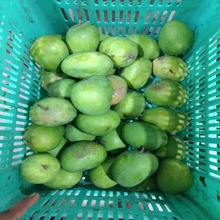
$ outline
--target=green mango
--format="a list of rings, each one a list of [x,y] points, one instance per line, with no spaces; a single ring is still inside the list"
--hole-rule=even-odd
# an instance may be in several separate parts
[[[145,110],[141,116],[141,120],[145,122],[153,124],[167,133],[175,133],[180,131],[186,128],[189,124],[190,119],[188,115],[185,113],[181,111],[174,109],[167,108],[163,107],[153,107],[155,108],[150,108]]]
[[[166,23],[162,28],[159,33],[158,43],[160,48],[165,54],[177,56],[177,55],[181,55],[188,52],[191,48],[194,42],[194,34],[193,32],[187,24],[183,22],[175,20],[171,20]]]
[[[70,123],[65,126],[65,132],[64,136],[68,139],[68,141],[72,142],[86,140],[93,141],[96,137],[96,136],[89,134],[83,132],[78,129],[77,129],[75,125],[71,123]]]
[[[55,178],[59,172],[61,167],[60,168],[60,164],[59,160],[50,154],[45,152],[41,153],[35,153],[28,156],[23,160],[19,168],[19,172],[22,179],[27,182],[33,184],[42,184],[51,180]]]
[[[105,148],[100,144],[95,142],[89,141],[77,141],[65,148],[61,155],[60,160],[61,167],[65,170],[69,172],[76,172],[85,171],[93,168],[99,165],[106,159],[107,155]]]
[[[66,33],[66,42],[71,52],[71,53],[88,52],[92,51],[96,51],[98,47],[100,39],[100,34],[98,29],[99,28],[94,25],[88,22],[84,23],[75,24],[69,28],[67,32]]]
[[[159,56],[160,52],[160,49],[157,41],[151,37],[144,34],[131,34],[126,37],[138,44],[138,56],[146,58],[151,60],[155,59]]]
[[[125,79],[128,85],[128,88],[138,90],[144,86],[146,84],[152,73],[152,63],[149,59],[141,57],[138,57],[135,61],[134,63],[127,67],[122,68],[117,71],[117,74]]]
[[[47,91],[48,91],[51,84],[56,81],[67,78],[68,76],[65,74],[61,72],[57,73],[59,72],[54,72],[48,71],[44,69],[43,68],[40,72],[40,86],[46,90]]]
[[[51,180],[45,183],[43,183],[43,185],[51,189],[59,190],[63,190],[72,188],[74,186],[81,180],[82,176],[82,172],[68,172],[61,168],[59,172],[54,179]]]
[[[137,91],[128,91],[126,94],[126,95],[122,101],[117,104],[112,106],[112,109],[118,113],[121,119],[134,119],[140,115],[144,110],[146,106],[146,101],[144,97],[141,92]]]
[[[120,185],[124,187],[133,187],[139,184],[147,178],[152,175],[157,171],[159,164],[157,157],[152,154],[148,152],[128,151],[126,151],[117,156],[110,168],[111,175],[112,179],[118,183]]]
[[[65,43],[60,39],[59,39],[55,36],[47,36],[45,35],[35,40],[30,49],[30,53],[35,62],[39,64],[42,68],[47,70],[50,71],[55,71],[60,70],[60,66],[63,59],[67,57],[69,55],[69,51]]]
[[[74,84],[72,88],[71,97],[70,97],[73,104],[76,108],[79,111],[84,114],[93,115],[99,115],[105,113],[110,109],[113,92],[113,88],[111,82],[104,76],[91,76],[91,77],[81,80],[75,84]]]
[[[116,129],[105,135],[98,137],[97,140],[100,143],[104,146],[107,152],[112,151],[118,149],[122,149],[126,148],[127,145],[124,142],[121,137],[121,131],[120,126],[121,128],[120,124]]]
[[[74,107],[71,102],[63,98],[57,97],[47,97],[42,99],[41,99],[34,104],[30,107],[29,116],[31,121],[36,124],[40,125],[49,126],[57,126],[66,124],[70,122],[76,117],[77,113],[76,109]]]
[[[111,179],[111,178],[109,174],[109,170],[111,166],[115,159],[115,157],[107,157],[103,163],[88,171],[88,175],[92,183],[96,186],[102,189],[106,189],[114,187],[118,183]]]
[[[102,41],[112,36],[109,36],[111,35],[106,34],[100,34],[100,41]]]
[[[158,106],[169,107],[179,107],[185,104],[187,97],[187,93],[185,88],[179,83],[175,81],[168,79],[162,79],[160,80],[152,83],[146,86],[144,90],[144,95],[147,101]]]
[[[59,144],[56,148],[53,149],[48,151],[48,153],[57,158],[59,158],[62,151],[68,143],[68,140],[64,137],[63,136]]]
[[[70,97],[73,85],[78,81],[74,79],[64,78],[66,79],[61,79],[56,81],[51,84],[48,90],[49,95],[52,96],[63,98],[68,98]]]
[[[167,158],[175,158],[181,160],[182,160],[185,158],[187,151],[187,149],[183,141],[179,137],[175,135],[170,135],[169,133],[168,137],[168,141],[166,145],[152,152],[152,153],[160,159]]]
[[[129,145],[133,147],[138,148],[144,147],[146,149],[144,150],[152,151],[158,149],[166,144],[168,140],[167,134],[159,128],[151,124],[139,121],[134,121],[132,122],[128,122],[123,126],[122,131],[122,136],[124,141]]]
[[[125,67],[130,65],[136,60],[138,53],[138,47],[136,43],[125,37],[113,36],[111,37],[104,39],[106,40],[101,41],[99,46],[98,51],[107,55],[113,60],[114,65],[116,68],[120,68]]]
[[[111,104],[112,105],[118,104],[119,102],[123,100],[126,95],[127,91],[127,84],[125,80],[121,77],[116,75],[110,75],[106,77],[110,80],[110,81],[112,85],[113,89],[113,92]]]
[[[154,173],[153,175],[152,175],[148,177],[142,182],[132,187],[126,187],[127,190],[134,192],[145,192],[150,190],[154,190],[157,189],[156,177]]]
[[[120,123],[120,119],[118,114],[114,111],[112,110],[108,110],[107,112],[100,115],[92,115],[78,114],[75,120],[76,127],[83,132],[89,134],[96,136],[103,136],[111,132],[118,127]]]
[[[181,58],[174,56],[170,56],[166,55],[168,56],[164,56],[158,57],[159,58],[153,60],[153,74],[158,77],[162,79],[168,79],[173,80],[178,82],[182,81],[186,78],[188,71],[187,65]]]
[[[26,145],[31,149],[36,152],[45,152],[53,149],[57,147],[61,141],[63,137],[65,130],[63,126],[54,126],[52,127],[39,125],[32,123],[33,124],[29,124],[25,129],[23,135],[23,139]]]
[[[158,187],[161,191],[167,194],[172,195],[176,195],[184,192],[191,188],[194,182],[194,177],[192,171],[188,166],[187,164],[177,159],[171,158],[166,158],[162,160],[161,160],[159,164],[159,167],[155,175],[156,175],[156,179]]]
[[[81,79],[96,75],[101,75],[105,76],[113,74],[114,70],[114,65],[110,57],[102,53],[94,51],[95,52],[83,52],[69,55],[69,56],[64,59],[61,65],[61,68],[64,73],[72,77],[79,78]]]

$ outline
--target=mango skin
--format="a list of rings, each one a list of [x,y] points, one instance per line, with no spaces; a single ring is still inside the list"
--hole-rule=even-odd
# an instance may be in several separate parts
[[[133,192],[145,192],[150,190],[154,190],[157,189],[156,177],[154,173],[153,175],[150,176],[144,180],[144,181],[133,187],[127,187],[126,189]]]
[[[133,119],[139,116],[144,110],[146,106],[146,101],[143,95],[138,91],[133,91],[131,90],[127,92],[123,100],[117,104],[112,106],[112,109],[117,112],[119,116],[122,120],[124,119],[128,120],[129,119]]]
[[[157,171],[159,164],[158,159],[152,154],[148,152],[128,151],[126,151],[117,156],[110,168],[111,176],[118,184],[124,187],[132,187],[140,183],[146,179],[148,177],[152,175]]]
[[[173,134],[178,132],[186,128],[186,126],[188,126],[190,121],[190,117],[184,112],[174,109],[163,107],[153,107],[155,108],[150,108],[145,110],[142,114],[140,119],[145,122],[152,124],[153,124],[167,133],[171,133]]]
[[[167,158],[160,161],[159,167],[156,173],[155,172],[156,177],[156,181],[159,189],[163,192],[170,195],[176,195],[184,192],[191,188],[194,182],[194,178],[193,174],[191,170],[187,165],[186,163],[177,159],[171,158]]]
[[[188,73],[188,71],[187,64],[180,58],[179,57],[166,55],[167,56],[161,56],[156,59],[153,60],[153,74],[158,77],[162,79],[170,79],[179,82],[183,81],[186,77]]]
[[[61,153],[65,147],[66,145],[67,143],[68,145],[68,141],[64,136],[61,140],[61,141],[57,147],[47,152],[50,154],[55,157],[59,159],[59,158],[61,154]]]
[[[51,84],[48,90],[48,92],[50,95],[51,96],[59,97],[64,98],[69,98],[71,94],[72,88],[72,87],[77,81],[74,79],[64,78],[66,79],[61,79],[56,81]]]
[[[187,152],[187,148],[184,143],[185,142],[178,137],[179,136],[173,135],[168,135],[168,141],[166,145],[154,151],[153,152],[154,155],[158,157],[158,159],[169,158],[175,158],[181,160],[183,160],[185,157]]]
[[[92,141],[96,138],[94,137],[96,136],[88,134],[83,132],[78,129],[77,129],[75,125],[71,123],[70,123],[65,126],[65,132],[64,136],[66,137],[68,141],[72,142],[86,140]]]
[[[62,168],[67,171],[70,172],[76,172],[85,171],[93,168],[99,165],[106,159],[107,155],[105,148],[100,144],[95,142],[89,141],[77,141],[79,142],[75,142],[67,147],[62,153],[60,159],[60,163]]]
[[[110,109],[113,92],[113,90],[111,82],[104,76],[91,76],[91,77],[84,79],[73,85],[71,95],[70,97],[73,104],[77,110],[84,114],[93,115],[99,115],[105,113]]]
[[[127,38],[123,37],[115,36],[111,36],[113,37],[106,38],[105,40],[101,41],[99,46],[98,51],[107,55],[113,60],[114,65],[116,68],[120,68],[125,67],[130,65],[134,62],[137,57],[138,53],[138,48],[136,43]]]
[[[178,56],[187,53],[192,46],[194,42],[194,34],[192,30],[184,23],[180,21],[172,20],[168,22],[162,27],[162,28],[159,33],[158,43],[160,48],[165,54]]]
[[[88,174],[90,179],[94,185],[98,187],[103,189],[107,189],[112,187],[118,184],[113,180],[111,178],[109,174],[109,170],[111,166],[115,159],[115,157],[107,157],[103,163],[96,167],[88,171]]]
[[[23,135],[23,139],[27,146],[33,150],[33,151],[40,152],[45,152],[53,149],[57,147],[61,141],[63,137],[65,131],[63,126],[55,126],[53,127],[38,125],[32,123],[26,127],[24,132]]]
[[[43,184],[45,186],[52,189],[57,189],[62,190],[72,188],[74,186],[81,180],[82,176],[82,172],[68,172],[64,170],[61,168],[59,172],[55,178]]]
[[[127,84],[125,80],[121,77],[117,75],[110,75],[106,77],[110,80],[110,81],[112,85],[113,89],[113,94],[111,104],[112,105],[118,104],[119,102],[123,100],[126,95],[127,91]]]
[[[71,53],[76,53],[83,52],[96,51],[99,44],[100,38],[100,34],[98,28],[94,25],[88,22],[86,23],[84,23],[76,24],[69,28],[67,32],[66,33],[66,42],[68,46]]]
[[[114,111],[113,110],[109,110],[109,111],[103,114],[99,115],[92,115],[78,114],[75,120],[76,127],[83,132],[96,136],[101,136],[105,135],[109,133],[118,127],[120,123],[120,118],[118,114]]]
[[[134,63],[127,67],[122,68],[119,70],[118,70],[117,74],[123,78],[124,78],[128,85],[128,88],[136,90],[138,90],[144,86],[147,82],[149,79],[152,73],[152,63],[149,59],[142,57],[138,57],[135,61]]]
[[[166,144],[168,140],[167,134],[162,130],[154,125],[143,122],[137,121],[132,121],[134,122],[129,122],[124,125],[122,129],[122,136],[124,141],[129,145],[135,148],[140,148],[144,146],[145,150],[152,151],[158,149]]]
[[[55,97],[47,97],[38,101],[34,104],[31,107],[29,113],[30,120],[34,123],[39,125],[50,126],[57,126],[66,124],[72,121],[76,116],[77,112],[71,102],[63,98]]]
[[[154,39],[144,34],[130,34],[132,35],[128,35],[127,38],[133,41],[138,44],[138,56],[141,57],[143,57],[152,60],[158,57],[160,53],[160,49],[157,41]]]
[[[37,184],[41,184],[47,182],[56,177],[60,170],[60,164],[58,159],[48,153],[35,153],[25,158],[22,163],[20,167],[20,174],[23,180],[27,181],[28,183]]]
[[[31,56],[33,57],[34,61],[38,63],[42,68],[51,71],[56,71],[60,69],[61,62],[69,55],[69,51],[65,43],[61,40],[54,36],[47,36],[45,35],[35,40],[30,49]]]
[[[119,125],[116,129],[105,135],[98,137],[97,140],[100,143],[104,146],[107,152],[119,149],[125,149],[127,147],[123,140],[122,140],[120,132],[121,132],[120,129],[121,126]]]
[[[62,61],[61,68],[63,72],[69,76],[82,79],[90,76],[97,75],[106,75],[104,76],[110,75],[113,73],[114,65],[111,59],[106,55],[102,53],[98,52],[82,52],[80,53],[72,54],[67,57]]]
[[[185,88],[178,82],[168,79],[162,79],[160,80],[152,83],[146,86],[144,90],[144,95],[147,101],[154,105],[166,107],[179,107],[186,103],[187,97],[187,92]]]
[[[56,82],[57,81],[62,79],[66,79],[68,76],[65,74],[61,72],[57,72],[53,71],[53,72],[45,70],[46,69],[42,69],[40,72],[40,86],[47,91],[48,91],[48,90],[52,83]]]

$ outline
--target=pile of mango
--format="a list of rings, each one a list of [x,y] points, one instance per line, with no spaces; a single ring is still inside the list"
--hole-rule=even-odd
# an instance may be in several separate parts
[[[167,194],[175,195],[186,191],[193,185],[193,175],[191,169],[184,161],[188,149],[178,134],[189,125],[189,116],[178,108],[185,104],[187,99],[187,92],[181,82],[185,79],[188,73],[187,63],[180,56],[189,52],[194,42],[194,33],[184,22],[172,20],[166,23],[160,31],[158,41],[145,34],[135,33],[124,36],[112,36],[105,34],[100,34],[98,27],[91,23],[74,24],[65,34],[44,35],[35,40],[32,45],[30,51],[32,58],[41,68],[39,85],[48,93],[48,97],[43,97],[31,106],[29,112],[30,121],[23,134],[23,140],[32,153],[25,158],[20,167],[20,173],[23,180],[33,184],[41,184],[52,189],[68,189],[77,185],[85,175],[92,184],[100,188],[106,189],[119,185],[131,191],[144,191],[154,189],[158,189]]]

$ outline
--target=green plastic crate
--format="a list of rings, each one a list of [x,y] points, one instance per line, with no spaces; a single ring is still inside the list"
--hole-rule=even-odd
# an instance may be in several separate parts
[[[220,66],[220,0],[214,0],[110,0],[89,0],[85,1],[73,0],[10,0],[1,0],[0,6],[0,120],[0,211],[5,210],[27,195],[35,191],[39,192],[41,196],[37,204],[26,213],[21,219],[46,220],[155,220],[159,219],[168,220],[204,220],[212,220],[219,219],[220,213]],[[188,92],[188,99],[184,109],[191,116],[191,122],[187,129],[181,133],[188,147],[186,162],[192,169],[195,177],[195,182],[192,188],[185,193],[177,196],[169,196],[157,191],[151,191],[143,193],[133,193],[119,187],[107,190],[98,189],[90,185],[79,185],[69,190],[47,190],[38,186],[33,186],[22,181],[19,175],[19,166],[25,156],[31,153],[27,150],[22,138],[22,133],[28,122],[28,114],[29,106],[43,96],[39,86],[39,67],[35,65],[29,53],[30,46],[36,38],[42,35],[56,33],[65,33],[70,26],[81,21],[89,21],[98,26],[101,33],[123,36],[132,33],[144,33],[156,39],[161,28],[167,21],[173,19],[180,20],[187,23],[195,32],[195,43],[189,54],[184,57],[189,67],[189,74],[184,84]]]

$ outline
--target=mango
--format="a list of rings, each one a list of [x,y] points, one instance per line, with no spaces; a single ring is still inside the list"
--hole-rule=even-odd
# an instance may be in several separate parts
[[[185,145],[183,140],[180,139],[177,135],[173,135],[169,134],[168,137],[168,141],[166,145],[154,151],[153,150],[153,154],[159,158],[159,159],[168,158],[175,158],[181,160],[182,160],[185,158],[187,151],[187,149]]]
[[[147,178],[152,175],[157,171],[159,164],[158,159],[152,154],[148,152],[128,151],[126,151],[117,156],[110,168],[111,176],[118,184],[124,187],[133,187],[138,184],[139,184]]]
[[[159,33],[159,37],[158,42],[160,48],[165,54],[178,56],[187,53],[191,48],[194,42],[194,34],[190,27],[185,23],[180,21],[174,20],[170,20],[172,21],[167,22],[162,28]]]
[[[59,144],[56,148],[53,149],[48,151],[48,153],[57,158],[59,158],[61,154],[61,153],[65,147],[68,143],[68,140],[64,137],[63,136]]]
[[[120,68],[125,67],[130,65],[134,62],[137,57],[138,53],[138,47],[136,43],[127,38],[123,37],[115,36],[111,36],[113,37],[106,38],[105,40],[101,41],[99,46],[98,51],[107,55],[113,60],[114,65],[116,68]]]
[[[59,172],[56,176],[56,177],[49,181],[45,183],[43,183],[43,185],[51,189],[58,190],[63,190],[72,188],[74,186],[81,180],[82,176],[82,172],[68,172],[64,170],[61,168]]]
[[[91,135],[98,136],[103,136],[109,133],[118,127],[120,123],[120,118],[118,114],[115,111],[111,110],[107,111],[107,112],[100,115],[94,115],[78,114],[75,120],[76,127],[83,132]]]
[[[152,63],[149,59],[141,57],[138,57],[135,61],[134,63],[127,67],[121,68],[121,69],[117,71],[117,74],[125,79],[128,85],[128,88],[136,90],[138,90],[144,86],[148,81],[152,73]]]
[[[42,184],[51,180],[55,178],[59,172],[61,167],[60,168],[60,163],[58,159],[51,155],[51,154],[45,152],[43,153],[35,153],[28,156],[23,160],[20,166],[19,170],[20,176],[21,174],[22,179],[29,183],[34,184]]]
[[[111,59],[106,55],[102,53],[98,52],[94,51],[96,52],[84,52],[73,54],[70,55],[65,58],[62,63],[61,66],[62,71],[69,76],[82,79],[90,76],[97,75],[104,75],[104,76],[113,74],[114,69],[114,65]]]
[[[162,79],[168,79],[173,80],[179,82],[183,81],[186,77],[188,72],[187,64],[180,58],[175,56],[171,56],[165,55],[167,56],[161,56],[156,59],[153,60],[153,74],[158,77]]]
[[[86,140],[93,141],[96,137],[96,136],[89,134],[83,132],[76,128],[76,126],[72,123],[70,123],[65,126],[65,132],[64,136],[66,137],[68,141],[73,142],[77,141]]]
[[[73,85],[71,96],[71,100],[73,104],[77,110],[84,114],[93,115],[98,115],[106,113],[110,108],[111,107],[111,103],[113,92],[113,88],[111,82],[104,76],[92,76],[90,77],[82,80]]]
[[[39,125],[32,123],[26,127],[24,132],[23,135],[23,139],[25,143],[28,147],[34,151],[39,152],[45,152],[53,149],[57,147],[61,141],[63,137],[65,130],[63,126],[54,126],[52,127]]]
[[[120,118],[128,120],[129,119],[133,119],[139,116],[144,110],[146,106],[146,101],[143,95],[138,91],[128,91],[126,94],[126,95],[122,101],[117,104],[112,106],[112,109],[117,112]]]
[[[48,91],[49,95],[52,96],[63,98],[69,98],[71,94],[72,88],[72,86],[78,81],[74,79],[64,78],[66,79],[61,79],[52,83],[49,88]]]
[[[77,112],[71,102],[63,98],[57,97],[47,97],[37,101],[37,102],[30,107],[29,116],[31,121],[36,124],[40,125],[49,126],[57,126],[66,124],[72,121],[76,116]]]
[[[127,91],[127,87],[128,87],[126,82],[122,77],[115,75],[110,75],[106,77],[110,80],[110,81],[112,85],[113,89],[113,93],[111,103],[111,105],[119,104],[118,103],[123,100],[126,95]]]
[[[107,157],[103,163],[88,171],[88,174],[89,178],[94,185],[102,189],[106,189],[114,187],[118,183],[111,179],[111,178],[109,174],[109,170],[111,166],[115,159],[115,157]]]
[[[122,136],[124,141],[129,145],[135,148],[140,148],[144,146],[145,150],[152,151],[158,149],[166,144],[168,140],[167,134],[159,128],[151,124],[139,121],[135,121],[131,122],[128,122],[123,126],[122,131]]]
[[[157,41],[151,37],[144,34],[131,34],[126,37],[138,44],[138,55],[139,57],[143,57],[151,60],[155,59],[159,56],[160,52],[160,49]]]
[[[179,110],[167,108],[165,107],[155,107],[147,109],[146,109],[141,116],[141,120],[145,122],[153,124],[167,133],[173,133],[173,134],[182,130],[186,128],[189,124],[190,119],[188,115],[186,113]]]
[[[69,55],[69,51],[65,43],[60,39],[54,36],[45,35],[35,40],[30,49],[30,53],[35,62],[39,64],[41,68],[45,69],[49,71],[55,71],[60,70],[60,66],[63,59],[67,57]]]
[[[168,79],[161,79],[161,80],[151,83],[146,86],[144,90],[144,95],[147,101],[154,105],[166,107],[179,107],[186,103],[187,97],[187,93],[185,88],[179,83],[175,81]]]
[[[65,74],[61,72],[48,71],[44,69],[43,68],[40,72],[40,86],[47,91],[48,91],[49,88],[52,83],[61,79],[67,78],[69,77]]]
[[[155,175],[156,175],[156,179],[158,187],[161,191],[167,194],[172,195],[176,195],[184,192],[191,188],[194,182],[194,177],[192,171],[188,166],[187,164],[177,159],[171,158],[166,158],[161,161],[160,162],[159,167]]]
[[[100,41],[102,41],[112,36],[109,36],[111,35],[106,34],[100,34]]]
[[[123,149],[127,146],[125,142],[123,141],[120,132],[121,134],[120,124],[116,129],[105,135],[98,137],[97,141],[102,144],[105,148],[107,152],[112,151],[118,149]]]
[[[70,172],[76,172],[85,171],[93,168],[99,165],[106,159],[107,155],[105,148],[100,144],[95,142],[89,141],[77,141],[79,142],[75,142],[67,147],[62,153],[60,159],[60,163],[62,168],[67,171]]]
[[[99,44],[100,38],[100,34],[98,29],[99,28],[94,25],[88,22],[84,23],[75,24],[69,28],[67,32],[66,33],[66,42],[68,46],[71,53],[88,52],[92,51],[96,51]]]
[[[156,178],[155,174],[154,174],[150,176],[145,179],[145,180],[138,184],[132,187],[126,187],[127,190],[134,192],[145,192],[150,190],[154,190],[157,189],[157,185]]]

